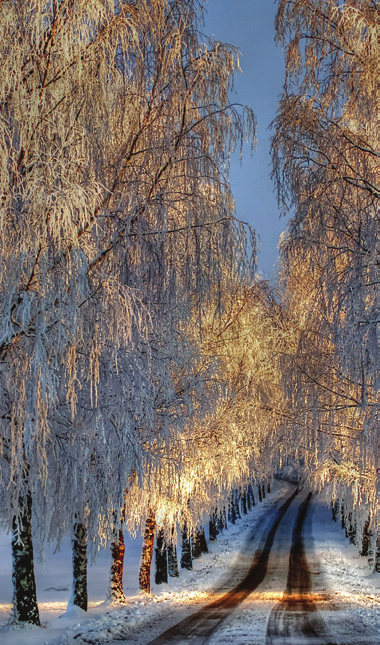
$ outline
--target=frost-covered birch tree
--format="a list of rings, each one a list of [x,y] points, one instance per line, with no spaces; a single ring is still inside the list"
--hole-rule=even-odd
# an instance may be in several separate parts
[[[22,519],[28,493],[44,517],[51,520],[52,533],[74,515],[81,499],[82,511],[96,517],[120,504],[130,474],[141,467],[141,448],[153,416],[154,398],[150,373],[149,321],[152,303],[158,306],[160,297],[183,317],[190,306],[197,308],[199,323],[211,281],[216,283],[222,270],[227,273],[247,261],[244,233],[234,219],[233,202],[227,182],[229,155],[235,145],[254,134],[253,112],[228,103],[233,71],[239,68],[236,51],[232,47],[210,41],[204,44],[198,30],[201,6],[190,0],[66,2],[18,1],[0,3],[0,172],[1,194],[0,219],[0,347],[2,400],[1,419],[2,502],[8,517]],[[69,496],[50,484],[56,473],[70,472],[81,494]],[[99,506],[99,476],[104,483],[115,467],[111,457],[119,456],[116,483],[104,492],[105,506]],[[112,391],[116,392],[113,402],[128,398],[128,412],[114,420],[108,408]],[[59,513],[53,514],[54,497],[46,492],[55,490],[62,503]],[[34,606],[16,618],[32,621]],[[111,393],[100,379],[112,375]]]
[[[372,526],[376,528],[376,472],[378,453],[378,437],[375,420],[376,326],[376,204],[380,190],[376,183],[377,147],[376,131],[377,111],[377,6],[372,0],[297,0],[293,2],[282,0],[279,4],[276,26],[278,40],[286,49],[286,74],[284,90],[274,128],[273,147],[274,175],[282,207],[293,206],[295,214],[282,241],[281,256],[283,277],[292,312],[298,320],[299,342],[297,352],[288,357],[287,389],[299,421],[307,429],[300,439],[313,480],[321,484],[331,480],[355,506],[364,508],[362,526],[370,508]]]

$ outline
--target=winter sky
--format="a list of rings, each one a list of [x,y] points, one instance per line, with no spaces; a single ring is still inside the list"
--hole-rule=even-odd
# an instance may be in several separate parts
[[[236,203],[236,209],[238,218],[251,224],[260,236],[258,268],[266,278],[273,276],[273,266],[278,257],[277,246],[280,234],[285,228],[287,219],[280,216],[272,182],[269,177],[270,171],[270,134],[268,127],[275,116],[284,78],[284,61],[282,49],[274,43],[274,25],[277,3],[272,0],[207,0],[207,9],[205,31],[206,35],[213,35],[215,39],[232,44],[238,47],[241,53],[241,66],[244,73],[236,75],[235,84],[236,94],[233,100],[252,107],[257,118],[258,126],[257,136],[258,140],[257,148],[251,158],[248,144],[245,148],[242,165],[237,155],[233,160],[231,170],[231,184]]]

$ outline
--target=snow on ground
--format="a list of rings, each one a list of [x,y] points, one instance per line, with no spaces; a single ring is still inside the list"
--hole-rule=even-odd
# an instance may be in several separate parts
[[[309,559],[316,568],[318,580],[314,585],[323,598],[320,609],[329,633],[334,634],[334,642],[345,645],[374,644],[380,643],[380,613],[379,609],[380,587],[380,574],[370,572],[367,558],[359,556],[359,547],[350,544],[339,524],[332,522],[330,509],[320,503],[317,496],[312,505],[312,532],[314,543]]]
[[[28,628],[16,627],[9,624],[11,588],[10,536],[0,533],[0,645],[74,645],[131,642],[144,645],[164,631],[215,598],[216,591],[226,591],[228,572],[232,566],[239,580],[250,566],[245,543],[253,526],[256,538],[250,547],[251,554],[258,547],[264,529],[275,513],[274,503],[293,489],[291,485],[281,482],[275,482],[271,493],[240,520],[218,536],[218,541],[209,544],[209,553],[194,562],[194,571],[180,571],[180,579],[171,579],[168,585],[152,585],[153,596],[148,597],[139,593],[137,586],[141,539],[127,538],[124,585],[129,604],[122,608],[107,605],[104,601],[107,587],[110,553],[102,551],[96,561],[89,569],[89,610],[87,614],[80,611],[65,612],[70,592],[71,570],[71,557],[69,540],[64,544],[60,554],[49,553],[46,564],[36,566],[37,590],[43,628]],[[369,572],[366,558],[358,557],[358,548],[350,545],[339,525],[332,522],[330,510],[322,505],[316,496],[313,501],[305,534],[306,551],[313,582],[313,591],[318,609],[321,613],[332,642],[338,645],[380,644],[378,611],[379,605],[378,587],[380,576]],[[230,615],[210,641],[210,645],[265,645],[266,627],[271,610],[281,600],[290,545],[291,527],[296,510],[289,509],[289,522],[280,525],[277,536],[280,545],[282,540],[284,547],[283,562],[273,556],[273,563],[269,562],[267,578],[247,600]]]

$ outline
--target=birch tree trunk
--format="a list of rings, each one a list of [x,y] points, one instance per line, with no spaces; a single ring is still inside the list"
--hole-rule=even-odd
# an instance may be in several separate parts
[[[171,541],[167,547],[168,557],[168,573],[170,577],[179,577],[178,561],[176,545]]]
[[[209,537],[210,541],[215,541],[219,532],[217,528],[217,518],[216,511],[215,511],[210,514],[209,521]]]
[[[80,522],[75,522],[74,527],[74,536],[72,542],[73,585],[72,590],[72,604],[87,612],[88,604],[87,581],[87,530],[85,525]]]
[[[202,553],[208,553],[208,549],[207,542],[205,535],[205,533],[203,527],[202,527],[199,534],[199,540]]]
[[[226,510],[224,506],[223,509],[219,511],[218,518],[217,527],[220,532],[224,531],[223,530],[228,528],[227,523],[227,519]]]
[[[201,557],[202,553],[207,553],[208,551],[207,543],[205,535],[204,528],[200,527],[201,528],[196,529],[192,543],[192,555],[193,559]]]
[[[374,556],[375,560],[374,564],[376,573],[380,573],[380,529],[377,525],[376,532],[375,552]]]
[[[139,576],[139,588],[147,594],[151,593],[150,585],[151,565],[153,553],[155,530],[156,524],[155,513],[151,510],[146,522],[146,526],[144,534],[140,569]]]
[[[185,525],[182,531],[182,550],[181,561],[180,563],[182,568],[189,570],[193,569],[192,564],[191,543],[186,524]]]
[[[344,503],[343,505],[342,503],[340,508],[341,518],[341,528],[342,530],[346,528],[345,515]]]
[[[117,535],[111,544],[111,560],[110,579],[110,583],[108,595],[110,600],[113,602],[121,604],[125,604],[126,600],[123,588],[123,576],[124,562],[125,548],[124,535],[122,529],[120,528]]]
[[[247,506],[247,497],[246,490],[244,490],[242,497],[242,506],[243,514],[247,514],[248,513]]]
[[[240,498],[241,500],[240,492],[236,490],[235,492],[235,496],[234,501],[235,499],[236,516],[237,518],[241,519],[241,507]]]
[[[368,557],[368,550],[370,539],[369,525],[370,523],[368,520],[364,525],[363,529],[360,555],[363,556]]]
[[[156,541],[155,558],[156,565],[155,578],[155,583],[158,584],[168,583],[168,570],[167,547],[165,537],[165,533],[162,527],[157,533]]]
[[[201,557],[202,553],[201,540],[201,536],[202,530],[197,528],[192,536],[191,545],[191,551],[192,557],[193,559],[197,559]]]
[[[32,535],[32,499],[30,491],[27,491],[25,498],[22,500],[21,509],[19,516],[13,520],[12,543],[12,572],[13,594],[13,617],[16,622],[25,622],[39,626],[40,622],[36,591],[36,587],[34,569],[34,561]]]
[[[233,525],[234,524],[236,523],[236,509],[234,497],[234,491],[231,491],[231,494],[229,498],[229,521],[231,521]]]
[[[252,500],[252,504],[254,507],[256,503],[255,501],[253,487],[251,483],[249,483],[248,488],[248,498],[251,498]]]
[[[348,516],[348,527],[347,532],[349,539],[350,544],[354,544],[355,545],[357,541],[356,538],[356,522],[353,518],[353,515],[351,511]]]

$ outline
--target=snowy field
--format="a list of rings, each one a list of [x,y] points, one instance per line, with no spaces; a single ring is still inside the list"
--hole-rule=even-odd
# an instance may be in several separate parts
[[[109,553],[102,551],[89,570],[89,613],[78,611],[66,612],[71,582],[71,557],[69,540],[63,545],[60,553],[49,552],[44,565],[36,564],[37,591],[43,628],[13,626],[9,625],[11,592],[10,535],[0,534],[0,643],[6,645],[71,645],[111,643],[115,645],[123,642],[144,645],[170,627],[226,591],[227,579],[232,568],[237,582],[243,578],[253,552],[258,546],[264,530],[277,510],[276,502],[294,489],[290,484],[275,482],[271,493],[245,516],[218,536],[218,541],[209,544],[209,553],[194,562],[194,571],[180,571],[180,579],[172,579],[169,585],[152,586],[153,595],[149,597],[140,594],[137,587],[141,540],[127,538],[124,577],[125,590],[129,604],[122,608],[109,606],[104,601],[108,581]],[[366,558],[359,557],[357,547],[350,545],[339,525],[332,522],[330,510],[321,504],[317,495],[312,501],[305,524],[305,548],[312,579],[312,593],[331,643],[338,645],[380,644],[379,588],[380,576],[369,571]],[[267,574],[261,585],[239,606],[233,611],[209,641],[211,645],[265,645],[267,624],[272,611],[283,596],[295,508],[290,507],[279,527],[269,560]],[[256,538],[247,551],[246,540],[253,526]]]

